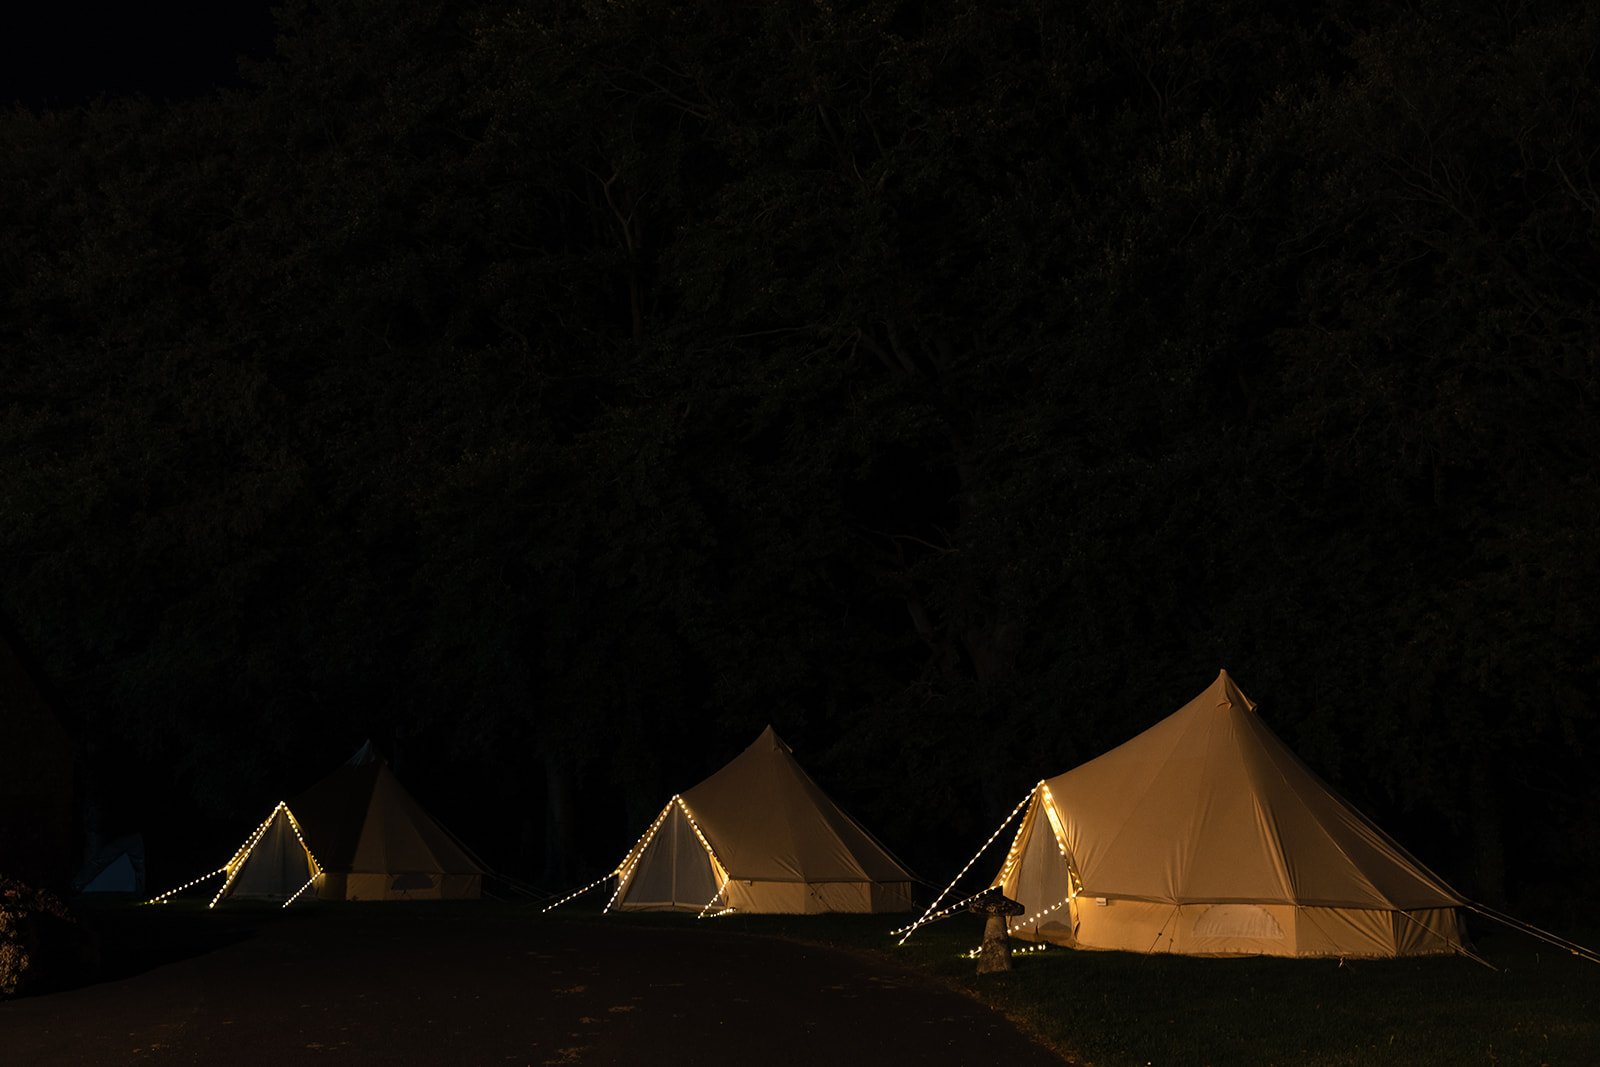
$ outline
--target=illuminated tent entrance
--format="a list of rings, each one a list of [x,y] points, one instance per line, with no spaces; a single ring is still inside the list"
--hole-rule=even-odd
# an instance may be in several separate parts
[[[1458,909],[1469,903],[1323,783],[1271,732],[1224,670],[1210,687],[1170,717],[1096,759],[1034,788],[1002,868],[991,883],[1028,910],[1009,925],[1017,938],[1080,948],[1210,956],[1389,957],[1470,952]]]
[[[221,869],[153,899],[158,902],[217,875],[226,876],[211,905],[227,898],[292,901],[311,890],[323,900],[413,900],[478,899],[485,868],[414,800],[368,744],[331,775],[291,802],[280,802]]]
[[[311,888],[323,872],[305,842],[300,824],[286,803],[280,801],[233,855],[224,867],[152,898],[149,903],[161,902],[219,875],[225,875],[222,885],[209,902],[212,907],[226,897],[281,901],[287,906]]]
[[[607,910],[680,910],[700,912],[792,913],[905,911],[911,908],[911,875],[872,836],[828,798],[793,758],[791,751],[769,726],[749,748],[701,784],[673,798],[613,872],[619,881]]]

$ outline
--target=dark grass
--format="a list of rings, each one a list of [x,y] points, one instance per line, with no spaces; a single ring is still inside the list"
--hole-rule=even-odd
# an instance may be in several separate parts
[[[904,947],[896,947],[883,916],[730,916],[699,921],[746,933],[800,940],[886,956],[964,989],[1010,1016],[1071,1061],[1103,1065],[1324,1065],[1600,1064],[1600,967],[1514,932],[1477,931],[1475,947],[1498,971],[1462,957],[1354,961],[1257,958],[1194,958],[1056,949],[1015,957],[1013,974],[977,978],[973,961],[962,956],[980,940],[981,920],[964,915],[920,930]],[[694,922],[686,917],[631,914],[605,917],[606,922]]]
[[[486,902],[326,904],[311,901],[290,908],[227,904],[209,912],[202,902],[98,908],[88,917],[102,938],[106,978],[123,977],[250,937],[269,924],[283,922],[340,923],[356,917],[385,922],[447,922],[495,917],[509,923],[589,922],[705,928],[826,945],[885,958],[974,995],[1002,1011],[1071,1061],[1101,1065],[1415,1065],[1508,1064],[1600,1065],[1600,967],[1508,930],[1475,929],[1476,948],[1497,970],[1460,957],[1377,961],[1188,958],[1055,949],[1016,957],[1013,974],[977,978],[973,961],[962,956],[980,940],[980,919],[963,915],[923,928],[902,948],[888,933],[895,916],[725,916],[714,919],[663,913],[598,914],[598,905],[579,900],[545,916],[536,906]],[[1584,944],[1600,942],[1600,930],[1561,930]]]

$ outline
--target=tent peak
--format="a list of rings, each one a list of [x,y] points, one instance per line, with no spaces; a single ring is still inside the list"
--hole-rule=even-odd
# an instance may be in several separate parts
[[[758,747],[778,750],[792,753],[792,748],[777,735],[774,727],[769,723],[751,747]]]
[[[371,740],[367,738],[346,763],[347,766],[359,767],[375,763],[383,764],[387,762],[376,749]]]
[[[1209,690],[1216,696],[1216,708],[1237,708],[1244,711],[1253,711],[1256,706],[1239,688],[1232,677],[1226,669],[1221,669]]]

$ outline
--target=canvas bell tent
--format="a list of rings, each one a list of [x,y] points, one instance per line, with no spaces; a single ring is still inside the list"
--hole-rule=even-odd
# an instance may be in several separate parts
[[[426,812],[400,784],[384,760],[367,743],[346,764],[293,800],[279,803],[221,869],[153,899],[158,902],[216,875],[226,875],[211,904],[230,898],[293,901],[309,891],[322,900],[411,900],[478,899],[485,868]]]
[[[447,831],[403,788],[385,761],[366,744],[350,761],[289,804],[306,828],[306,840],[324,872],[317,885],[317,897],[326,900],[397,900],[478,899],[485,867]]]
[[[1034,788],[1001,869],[991,883],[1027,909],[1009,925],[1013,937],[1083,948],[1203,955],[1270,955],[1300,957],[1388,957],[1467,952],[1459,910],[1467,901],[1320,781],[1269,729],[1225,670],[1212,685],[1174,714],[1106,754]]]
[[[865,829],[838,807],[797,763],[788,747],[770,726],[744,752],[694,788],[672,798],[636,844],[609,875],[618,881],[606,910],[682,910],[704,914],[731,911],[746,913],[890,912],[910,910],[912,876]]]

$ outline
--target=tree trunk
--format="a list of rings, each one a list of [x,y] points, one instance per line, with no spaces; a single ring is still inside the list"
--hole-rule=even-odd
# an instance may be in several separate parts
[[[1486,754],[1474,757],[1469,773],[1469,797],[1471,818],[1472,873],[1478,899],[1492,906],[1503,906],[1506,895],[1506,875],[1504,845],[1504,824],[1502,804]]]
[[[552,886],[565,886],[571,879],[576,831],[573,815],[572,787],[569,773],[555,754],[547,754],[545,758],[546,806],[543,876],[545,884]]]

